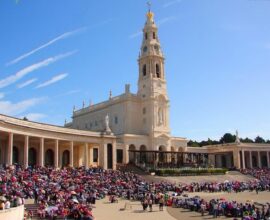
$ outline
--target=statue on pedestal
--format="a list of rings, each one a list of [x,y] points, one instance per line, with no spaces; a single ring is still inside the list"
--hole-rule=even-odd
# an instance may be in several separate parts
[[[105,117],[105,133],[107,134],[111,134],[112,132],[109,126],[109,117],[108,113]]]
[[[238,132],[238,130],[236,130],[236,138],[235,143],[240,144],[240,140]]]

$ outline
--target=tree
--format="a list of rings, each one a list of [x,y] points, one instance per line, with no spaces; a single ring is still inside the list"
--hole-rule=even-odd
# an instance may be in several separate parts
[[[190,147],[200,147],[199,143],[197,141],[193,141],[191,140],[186,144]]]
[[[265,143],[265,141],[262,137],[258,136],[255,138],[255,143]]]
[[[241,138],[240,141],[244,143],[253,143],[255,142],[251,139],[247,137],[244,139]]]
[[[235,142],[236,138],[236,136],[231,134],[232,133],[225,133],[223,136],[222,138],[221,136],[220,143],[231,143]]]
[[[28,121],[28,119],[25,115],[23,118],[23,120]]]

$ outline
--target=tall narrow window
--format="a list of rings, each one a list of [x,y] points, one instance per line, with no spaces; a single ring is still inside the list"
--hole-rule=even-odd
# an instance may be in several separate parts
[[[114,121],[115,124],[118,124],[118,118],[119,117],[115,116]]]
[[[153,34],[153,39],[156,39],[156,35],[154,31]]]
[[[145,40],[149,39],[148,38],[148,36],[146,32],[145,34]]]
[[[144,106],[142,113],[143,111],[143,114],[146,114],[146,108]]]
[[[156,77],[159,78],[160,78],[160,68],[158,64],[156,64]]]
[[[146,76],[146,64],[144,64],[143,67],[143,76]]]

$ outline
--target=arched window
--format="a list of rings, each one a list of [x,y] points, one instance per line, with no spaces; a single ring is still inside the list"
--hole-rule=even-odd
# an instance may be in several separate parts
[[[146,76],[147,72],[146,74],[146,64],[143,65],[143,71],[142,69],[143,75],[144,76]]]
[[[156,64],[156,77],[159,78],[160,78],[160,69],[159,64]]]
[[[156,39],[156,34],[157,33],[153,32],[153,39]]]
[[[148,36],[146,32],[145,34],[145,40],[149,39],[148,38]]]
[[[45,165],[52,166],[54,165],[54,152],[50,149],[48,149],[45,154]]]

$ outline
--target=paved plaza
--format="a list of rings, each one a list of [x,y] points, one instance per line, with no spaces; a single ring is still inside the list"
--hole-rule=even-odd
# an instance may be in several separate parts
[[[216,199],[223,198],[230,201],[234,200],[235,201],[244,203],[248,200],[253,200],[251,201],[261,203],[265,203],[269,202],[270,198],[270,192],[262,192],[257,195],[255,191],[253,192],[232,193],[227,193],[223,192],[219,193],[190,193],[189,196],[191,197],[196,196],[196,195],[201,197],[208,201],[212,199]],[[186,209],[177,208],[173,208],[169,207],[170,208],[167,208],[168,213],[176,219],[178,220],[189,219],[203,220],[207,219],[211,219],[214,217],[211,215],[206,215],[202,217],[200,213],[198,212],[191,211]],[[218,218],[225,219],[232,219],[234,218],[229,218],[222,216]]]
[[[109,203],[108,199],[97,201],[96,208],[94,208],[94,213],[97,220],[113,219],[144,220],[152,220],[163,219],[170,220],[175,219],[179,220],[192,219],[201,220],[210,219],[214,218],[211,216],[206,214],[202,217],[199,212],[190,211],[186,209],[179,208],[175,208],[167,207],[163,212],[158,210],[158,206],[156,205],[153,206],[153,212],[148,211],[144,212],[142,209],[142,205],[138,201],[130,202],[126,200],[122,200],[120,199],[118,203]],[[222,193],[188,193],[189,197],[198,196],[208,201],[214,198],[224,198],[227,200],[233,200],[244,203],[248,200],[253,200],[253,202],[264,203],[268,203],[270,196],[270,192],[262,192],[257,195],[255,191],[253,192],[231,193],[220,192]],[[218,218],[225,219],[234,219],[222,216]],[[133,207],[130,209],[124,210],[125,206],[128,207]]]
[[[153,206],[153,212],[145,211],[147,212],[143,212],[141,203],[138,201],[130,202],[126,200],[122,200],[120,199],[118,203],[109,203],[108,198],[106,199],[97,201],[96,208],[94,208],[94,213],[96,220],[120,219],[131,220],[163,220],[174,220],[175,218],[170,215],[166,210],[164,207],[164,211],[160,211],[159,212],[157,204]],[[126,204],[130,204],[132,208],[130,209],[124,210]]]

